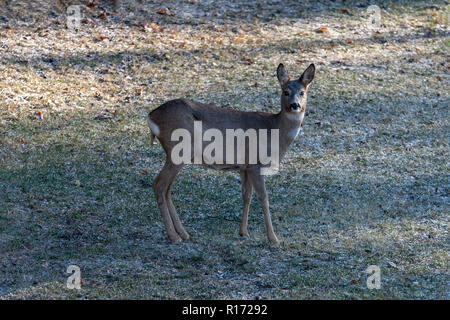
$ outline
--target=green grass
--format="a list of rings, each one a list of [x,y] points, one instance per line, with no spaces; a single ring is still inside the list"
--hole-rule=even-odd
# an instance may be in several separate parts
[[[284,8],[258,2],[247,2],[239,14],[231,10],[227,2],[197,3],[170,1],[175,16],[159,16],[157,4],[147,3],[140,12],[133,2],[125,2],[125,9],[105,21],[86,14],[93,22],[74,33],[55,21],[64,21],[64,15],[50,16],[47,2],[33,15],[34,23],[17,24],[23,12],[19,4],[9,11],[8,28],[0,27],[0,36],[4,44],[0,49],[0,257],[0,299],[226,299],[449,299],[449,249],[448,82],[448,25],[437,18],[449,9],[442,1],[431,7],[425,2],[379,1],[383,21],[379,34],[370,35],[360,20],[366,9],[351,1],[345,3],[305,2],[300,9],[296,1],[286,1]],[[144,114],[169,99],[185,97],[241,110],[279,111],[279,93],[275,70],[282,61],[294,78],[312,61],[318,70],[310,91],[304,126],[283,162],[281,173],[266,180],[275,231],[283,243],[278,248],[268,245],[261,209],[254,197],[249,218],[250,239],[240,239],[238,231],[242,207],[239,174],[186,166],[173,187],[174,203],[192,240],[175,245],[168,242],[151,186],[166,157],[160,145],[151,146]],[[73,263],[81,267],[82,290],[74,291],[66,289],[67,267]],[[365,271],[370,264],[381,267],[381,290],[367,290]],[[95,120],[96,115],[117,113],[111,120]],[[226,11],[221,18],[215,15],[221,7]],[[42,112],[43,120],[35,119],[35,112]],[[204,17],[201,12],[213,12],[213,17]],[[327,33],[315,32],[326,25]],[[350,14],[340,12],[341,7],[349,9]],[[181,13],[192,12],[193,20]],[[160,26],[156,32],[148,23]],[[128,13],[137,12],[132,21]]]

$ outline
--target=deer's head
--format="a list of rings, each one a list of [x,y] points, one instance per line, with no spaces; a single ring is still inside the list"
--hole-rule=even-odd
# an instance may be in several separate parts
[[[309,66],[298,79],[291,80],[283,64],[280,64],[277,69],[277,76],[282,90],[281,95],[281,107],[285,112],[292,113],[297,113],[304,112],[306,107],[307,93],[309,86],[312,81],[314,77],[315,72],[315,68],[314,64],[310,64]]]

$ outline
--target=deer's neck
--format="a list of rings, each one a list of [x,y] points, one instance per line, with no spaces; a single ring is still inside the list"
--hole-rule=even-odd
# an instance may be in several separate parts
[[[277,115],[279,131],[280,147],[280,151],[282,158],[287,151],[289,147],[297,136],[300,131],[304,116],[305,112],[293,113],[289,113],[283,110]]]

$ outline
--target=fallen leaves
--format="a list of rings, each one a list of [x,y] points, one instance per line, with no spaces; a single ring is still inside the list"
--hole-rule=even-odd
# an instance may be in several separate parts
[[[345,8],[341,8],[340,11],[341,13],[349,15],[353,15],[352,14],[349,9]]]
[[[166,8],[162,8],[158,10],[157,9],[157,14],[164,15],[174,16],[174,14],[169,8],[165,7]]]
[[[86,6],[90,8],[91,8],[95,7],[98,3],[98,0],[88,0]]]
[[[245,58],[241,59],[244,60],[242,61],[249,65],[252,65],[254,62],[255,61],[249,58]]]
[[[41,120],[43,119],[43,115],[41,111],[36,111],[38,112],[33,113],[32,118],[36,120]]]
[[[397,268],[397,266],[394,262],[388,261],[387,263],[390,267],[395,268]]]
[[[156,32],[163,32],[164,30],[164,28],[159,26],[158,25],[154,23],[150,23],[146,21],[142,21],[141,24],[144,29],[144,31],[151,32],[149,31]]]
[[[102,121],[109,120],[110,120],[114,118],[118,115],[118,111],[116,110],[115,110],[112,112],[108,111],[110,110],[104,110],[106,111],[102,114],[95,117],[94,120]]]
[[[326,33],[328,32],[328,28],[325,26],[323,26],[319,28],[315,31],[318,33]]]

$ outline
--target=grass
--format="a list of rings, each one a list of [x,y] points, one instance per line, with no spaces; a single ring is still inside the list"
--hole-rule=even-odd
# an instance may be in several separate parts
[[[279,3],[178,1],[143,3],[125,1],[122,10],[102,20],[98,6],[85,12],[86,21],[77,32],[66,29],[64,12],[45,2],[30,11],[20,0],[0,9],[0,197],[0,299],[226,299],[449,299],[449,211],[448,120],[449,90],[448,21],[441,19],[449,9],[445,2],[379,1],[382,22],[377,34],[369,32],[362,19],[369,2],[335,2],[315,1]],[[266,180],[275,230],[283,244],[274,248],[267,243],[261,209],[253,198],[249,220],[250,240],[242,240],[237,233],[242,208],[239,175],[186,166],[174,186],[174,203],[192,239],[177,245],[169,244],[150,185],[163,165],[165,155],[160,145],[151,146],[144,114],[169,99],[185,97],[242,110],[278,111],[280,94],[275,75],[276,66],[283,61],[292,76],[297,76],[313,61],[318,71],[310,92],[304,126],[283,162],[281,173]],[[82,290],[76,291],[66,289],[67,267],[73,263],[81,268]],[[367,290],[365,271],[370,264],[381,267],[381,290]],[[166,5],[174,15],[156,13]],[[111,116],[103,121],[95,119],[102,114]],[[111,8],[108,1],[103,5],[108,14]]]

